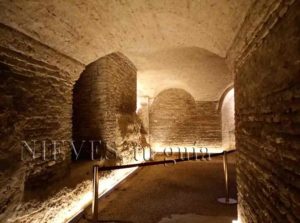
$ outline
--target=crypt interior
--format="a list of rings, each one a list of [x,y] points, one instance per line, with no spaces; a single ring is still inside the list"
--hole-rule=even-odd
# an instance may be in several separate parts
[[[111,222],[144,223],[300,223],[300,0],[48,0],[0,0],[0,222],[21,223]],[[114,170],[108,168],[124,166],[135,163],[134,167]],[[200,159],[188,159],[196,154]],[[220,198],[225,196],[225,202],[220,203]],[[149,163],[154,166],[138,166]],[[163,161],[164,165],[156,164]]]

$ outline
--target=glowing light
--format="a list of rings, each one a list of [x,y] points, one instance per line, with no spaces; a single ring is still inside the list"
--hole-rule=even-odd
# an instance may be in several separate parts
[[[85,209],[91,204],[93,197],[92,188],[91,190],[92,186],[93,185],[89,184],[88,191],[84,190],[86,191],[76,199],[70,204],[57,213],[55,217],[51,222],[56,223],[61,223],[68,222]],[[111,190],[118,184],[131,174],[133,172],[138,169],[137,168],[138,167],[132,168],[125,169],[115,170],[105,177],[100,177],[98,187],[99,194],[99,198],[101,197]],[[135,161],[129,160],[125,163],[137,163],[142,161],[143,155],[142,151],[137,152],[137,157],[138,161]]]
[[[99,190],[100,196],[101,196],[109,191],[114,187],[121,181],[124,179],[134,171],[138,168],[136,167],[135,168],[116,170],[114,171],[113,176],[112,176],[108,178],[104,178],[99,180]]]
[[[138,113],[138,112],[142,107],[141,101],[140,97],[137,97],[137,102],[136,109],[136,113]]]
[[[153,147],[153,151],[156,152],[157,151],[158,152],[159,151],[161,147],[159,143],[154,143],[152,149]]]
[[[54,223],[58,223],[67,222],[73,218],[76,214],[82,211],[89,205],[92,200],[92,191],[90,191],[80,196],[79,199],[73,201],[68,207],[61,209],[61,211],[57,213],[55,217],[52,221]]]
[[[238,220],[232,220],[232,223],[240,223],[240,221]]]
[[[61,209],[56,215],[54,219],[50,222],[57,223],[61,223],[68,222],[78,214],[88,207],[91,204],[93,196],[91,189],[92,185],[90,184],[89,190],[90,189],[89,191],[84,193],[77,199],[76,199],[70,204],[66,207]],[[106,177],[100,177],[99,182],[99,198],[104,195],[112,189],[123,180],[138,168],[128,168],[130,169],[126,169],[116,170]]]

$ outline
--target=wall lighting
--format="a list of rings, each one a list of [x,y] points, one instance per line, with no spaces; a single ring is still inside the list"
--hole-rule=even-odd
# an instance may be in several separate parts
[[[81,212],[91,204],[92,200],[92,192],[91,190],[83,194],[70,205],[67,207],[63,208],[56,214],[55,218],[51,220],[51,223],[63,223],[71,221],[75,216]],[[138,168],[131,168],[129,169],[116,170],[104,178],[100,178],[99,183],[99,191],[100,197],[107,193]]]

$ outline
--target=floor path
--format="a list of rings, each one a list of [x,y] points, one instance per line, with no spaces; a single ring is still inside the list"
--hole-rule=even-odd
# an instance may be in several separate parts
[[[237,209],[236,205],[224,205],[217,202],[218,197],[224,196],[224,177],[223,172],[222,157],[215,157],[210,161],[192,161],[166,166],[161,165],[141,168],[133,174],[124,182],[119,185],[111,192],[99,200],[99,219],[105,222],[152,223],[180,223],[187,222],[191,223],[195,222],[218,223],[230,223],[237,215]],[[235,159],[235,154],[229,154],[229,161],[230,195],[236,198]],[[86,211],[86,216],[90,217],[90,207]],[[88,221],[81,218],[80,223],[84,223]]]

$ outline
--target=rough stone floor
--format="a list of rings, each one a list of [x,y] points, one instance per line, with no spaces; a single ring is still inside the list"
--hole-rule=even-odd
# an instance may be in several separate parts
[[[126,181],[119,185],[111,192],[100,199],[99,216],[100,222],[155,223],[180,223],[187,222],[192,223],[196,222],[217,223],[230,223],[237,217],[237,209],[236,205],[225,205],[217,203],[217,198],[224,196],[224,179],[222,161],[222,157],[214,158],[210,161],[192,161],[183,163],[179,163],[173,166],[159,166],[145,167],[140,169],[130,176]],[[229,168],[230,190],[231,196],[236,198],[235,169],[235,153],[229,156]],[[89,207],[86,211],[85,216],[89,219],[91,212]],[[82,217],[79,222],[82,223],[89,222]]]

